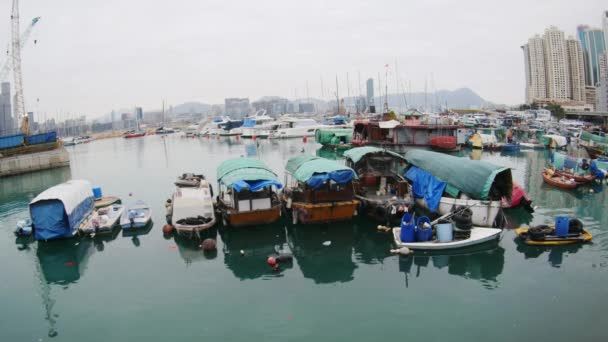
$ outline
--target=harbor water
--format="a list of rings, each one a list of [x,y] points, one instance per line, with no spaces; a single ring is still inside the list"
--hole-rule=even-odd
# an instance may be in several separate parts
[[[282,179],[286,159],[304,152],[337,159],[336,152],[323,150],[312,140],[264,140],[188,138],[172,135],[125,139],[110,139],[69,147],[70,167],[55,169],[0,179],[0,341],[234,341],[354,341],[389,340],[468,341],[472,339],[499,341],[607,341],[608,327],[604,324],[608,298],[608,221],[607,185],[584,186],[574,191],[565,191],[544,185],[540,172],[550,158],[546,150],[511,153],[462,152],[463,158],[477,158],[512,168],[515,180],[527,190],[537,208],[533,215],[516,209],[506,213],[506,226],[553,223],[556,216],[577,216],[594,236],[592,244],[547,248],[521,245],[512,230],[506,228],[500,242],[454,253],[432,254],[418,252],[408,257],[390,255],[391,236],[376,230],[377,223],[359,216],[354,221],[328,225],[293,226],[286,217],[274,225],[235,229],[214,229],[207,234],[218,241],[217,253],[205,255],[196,243],[163,237],[161,229],[165,222],[164,202],[172,193],[175,176],[187,172],[203,173],[217,190],[216,167],[229,157],[250,156],[263,159]],[[12,235],[17,220],[28,217],[28,204],[40,191],[69,179],[88,179],[106,195],[118,195],[126,205],[142,199],[152,206],[154,226],[149,230],[132,235],[118,230],[113,236],[36,243],[19,240]],[[265,261],[276,249],[293,253],[294,259],[274,272]]]

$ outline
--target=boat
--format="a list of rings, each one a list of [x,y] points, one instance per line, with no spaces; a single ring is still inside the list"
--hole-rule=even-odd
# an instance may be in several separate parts
[[[472,222],[473,226],[492,227],[496,218],[503,207],[503,198],[510,202],[513,188],[511,170],[482,161],[468,159],[430,151],[418,150],[411,150],[405,154],[405,158],[409,164],[405,177],[411,182],[415,203],[428,210],[444,215],[461,206],[470,207],[472,214]]]
[[[573,179],[576,183],[587,183],[592,181],[596,179],[596,176],[593,174],[576,174],[569,172],[557,170],[555,170],[555,176],[560,177],[564,177],[569,179]]]
[[[278,196],[278,192],[283,186],[278,180],[276,174],[268,168],[266,164],[260,160],[251,158],[235,158],[224,162],[217,168],[217,177],[219,185],[219,194],[216,208],[222,218],[223,225],[236,227],[257,225],[273,223],[281,217],[281,202]]]
[[[92,215],[94,208],[93,192],[91,183],[85,180],[70,180],[70,181],[54,186],[41,193],[32,200],[29,205],[30,214],[34,229],[34,236],[36,240],[48,240],[73,237],[79,231],[80,227],[85,226]]]
[[[17,222],[17,226],[14,231],[14,235],[19,238],[22,237],[30,237],[33,233],[33,228],[32,223],[30,219],[22,219]]]
[[[116,196],[104,196],[102,197],[94,200],[94,204],[95,208],[99,208],[106,207],[113,204],[122,202],[120,198]]]
[[[221,129],[219,131],[219,135],[222,136],[236,136],[241,135],[242,131],[243,120],[233,120],[229,118],[225,118],[224,122],[223,122],[219,125]]]
[[[545,145],[541,141],[541,139],[544,134],[544,130],[540,129],[533,128],[529,126],[519,126],[511,129],[513,136],[513,140],[519,143],[520,149],[544,149]]]
[[[201,135],[199,130],[199,126],[197,125],[190,125],[186,127],[186,128],[183,132],[185,137],[197,137]]]
[[[143,228],[147,226],[151,221],[151,217],[152,213],[150,208],[145,202],[141,201],[137,201],[134,205],[130,206],[125,210],[121,216],[120,221],[120,225],[123,230],[129,230]]]
[[[568,143],[568,138],[565,137],[560,135],[552,134],[546,134],[541,137],[543,144],[546,148],[557,149],[564,149],[567,147]]]
[[[280,123],[275,131],[271,132],[269,136],[270,138],[275,139],[291,138],[304,137],[304,136],[309,137],[314,136],[317,129],[329,127],[329,126],[321,124],[312,119],[308,118],[297,118],[288,116],[284,116],[279,119]]]
[[[390,224],[400,221],[404,213],[408,211],[413,203],[411,188],[403,174],[406,164],[406,159],[398,153],[375,147],[367,146],[354,148],[345,152],[346,165],[357,172],[358,179],[353,180],[356,198],[360,201],[361,213],[365,212],[369,216],[384,223]]]
[[[548,184],[559,188],[566,189],[575,189],[579,184],[573,179],[565,177],[555,175],[552,170],[546,169],[541,172],[544,182]]]
[[[580,144],[585,150],[591,159],[605,158],[608,157],[608,148],[604,146],[593,146],[584,144]]]
[[[506,143],[502,145],[502,149],[500,149],[504,152],[508,152],[519,151],[520,149],[520,145],[517,143]]]
[[[394,241],[398,248],[406,247],[412,250],[441,251],[463,248],[481,244],[484,243],[498,240],[502,231],[501,229],[494,228],[474,227],[470,230],[470,234],[467,238],[457,239],[447,242],[440,242],[436,239],[434,240],[419,242],[401,242],[401,227],[396,227],[392,229]]]
[[[565,236],[557,236],[555,233],[555,226],[544,226],[532,228],[521,227],[514,230],[518,238],[528,245],[543,246],[569,245],[590,242],[592,239],[592,234],[583,228],[581,226],[580,231],[574,232],[570,232]]]
[[[155,134],[157,135],[161,135],[172,134],[176,132],[173,128],[169,127],[161,126],[155,130]]]
[[[591,169],[591,165],[592,161],[584,158],[579,158],[556,152],[552,152],[550,162],[552,171],[554,172],[555,176],[565,177],[569,179],[573,179],[578,183],[587,183],[596,179],[596,174]]]
[[[513,180],[513,188],[512,192],[511,201],[509,202],[505,199],[503,203],[503,208],[515,208],[519,206],[523,207],[525,209],[529,212],[534,212],[532,205],[532,200],[522,187]]]
[[[266,114],[266,110],[263,109],[258,111],[251,116],[245,118],[243,125],[241,128],[242,131],[241,136],[244,138],[250,138],[257,137],[263,138],[269,136],[268,124],[274,121],[274,119]]]
[[[373,146],[390,149],[397,152],[404,152],[413,147],[433,149],[444,152],[457,151],[465,142],[465,133],[466,129],[462,126],[451,124],[425,124],[420,121],[410,120],[406,122],[402,122],[395,120],[376,121],[370,120],[359,120],[354,122],[353,137],[351,141],[352,145],[357,147],[366,146]]]
[[[349,220],[356,214],[359,202],[355,197],[352,181],[358,177],[352,169],[334,161],[310,155],[303,154],[288,160],[285,171],[285,187],[281,195],[281,199],[286,209],[291,212],[293,224],[304,223],[320,223]]]
[[[351,141],[353,134],[352,128],[321,128],[316,130],[315,135],[315,141],[326,147],[329,147],[340,150],[346,150],[352,148]]]
[[[146,135],[146,131],[142,130],[131,130],[126,132],[125,132],[123,136],[127,139],[139,137],[142,137]]]
[[[125,209],[124,205],[118,204],[113,204],[113,205],[100,208],[94,211],[92,216],[87,225],[81,227],[80,231],[84,234],[98,234],[111,233],[117,224],[121,217]]]
[[[179,235],[190,238],[200,237],[200,231],[208,229],[214,226],[216,222],[213,203],[213,195],[211,187],[207,181],[203,179],[198,187],[177,187],[171,199],[167,201],[167,222],[173,226]]]
[[[201,181],[205,179],[204,175],[196,175],[193,173],[185,173],[180,176],[179,175],[174,183],[177,187],[200,187]]]

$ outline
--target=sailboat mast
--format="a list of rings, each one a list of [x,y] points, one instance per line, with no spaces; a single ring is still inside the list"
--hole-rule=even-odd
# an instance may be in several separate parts
[[[338,115],[340,115],[340,107],[339,92],[338,77],[336,74],[336,91],[337,109]]]

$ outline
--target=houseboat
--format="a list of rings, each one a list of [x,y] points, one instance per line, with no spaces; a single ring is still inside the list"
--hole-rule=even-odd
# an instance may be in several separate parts
[[[462,206],[469,208],[471,212],[471,222],[473,226],[492,227],[503,206],[503,201],[510,204],[513,187],[511,170],[482,161],[468,159],[429,151],[417,150],[411,150],[404,156],[410,165],[405,176],[413,183],[413,193],[416,204],[433,212],[445,215]]]
[[[225,161],[217,168],[217,177],[219,185],[219,194],[216,207],[221,217],[224,226],[246,226],[273,223],[281,217],[281,203],[277,192],[284,186],[278,181],[277,176],[265,163],[260,160],[251,158],[238,158]]]
[[[83,180],[73,180],[54,186],[41,193],[32,200],[29,205],[29,209],[34,231],[34,236],[36,240],[47,240],[72,237],[78,232],[80,228],[86,226],[89,222],[92,216],[94,208],[94,202],[91,182]]]
[[[359,202],[355,197],[353,182],[358,177],[352,169],[338,162],[310,155],[301,155],[288,160],[285,172],[285,187],[282,193],[281,198],[287,210],[291,212],[293,224],[302,223],[319,223],[348,220],[356,214]]]
[[[360,211],[383,223],[389,224],[398,224],[404,213],[408,211],[413,203],[413,199],[411,195],[411,188],[403,175],[405,169],[407,165],[406,160],[402,155],[391,151],[369,146],[350,149],[345,152],[346,164],[356,172],[358,179],[353,181],[355,190],[355,196],[360,202]]]
[[[431,124],[416,120],[409,120],[410,122],[402,122],[395,120],[382,121],[363,120],[354,122],[353,138],[351,144],[358,147],[363,146],[375,146],[390,149],[397,152],[404,152],[413,147],[422,148],[428,148],[446,152],[459,150],[462,145],[466,143],[466,134],[467,130],[462,126],[447,124]]]

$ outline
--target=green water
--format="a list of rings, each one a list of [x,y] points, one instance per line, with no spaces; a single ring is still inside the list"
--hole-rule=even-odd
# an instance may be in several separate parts
[[[375,232],[376,223],[360,218],[346,223],[316,226],[294,226],[286,222],[256,228],[217,230],[210,232],[218,240],[218,254],[204,255],[194,244],[164,238],[160,229],[164,221],[164,201],[171,193],[175,176],[185,171],[203,172],[215,184],[215,167],[226,158],[257,154],[282,176],[286,159],[303,152],[317,153],[318,145],[310,141],[259,141],[259,146],[243,140],[214,140],[151,136],[133,140],[111,139],[70,147],[71,168],[0,179],[0,341],[296,341],[355,341],[388,340],[468,341],[473,340],[510,341],[605,341],[608,337],[605,312],[608,305],[608,222],[605,186],[586,187],[570,193],[545,186],[539,173],[549,156],[542,152],[527,152],[514,155],[482,154],[482,159],[513,168],[514,178],[527,189],[538,207],[533,217],[520,212],[507,213],[508,226],[515,227],[522,223],[549,223],[556,214],[576,215],[595,236],[591,245],[547,249],[517,244],[513,230],[506,230],[499,244],[447,255],[417,253],[415,257],[390,256],[391,241],[388,235]],[[104,193],[122,196],[124,204],[141,198],[153,206],[155,223],[150,231],[127,237],[121,232],[109,238],[55,241],[47,243],[20,243],[12,235],[16,220],[27,216],[27,203],[42,190],[71,178],[83,178],[103,187]],[[294,252],[294,263],[274,273],[264,260],[277,248]],[[336,157],[332,152],[320,151],[326,157]]]

